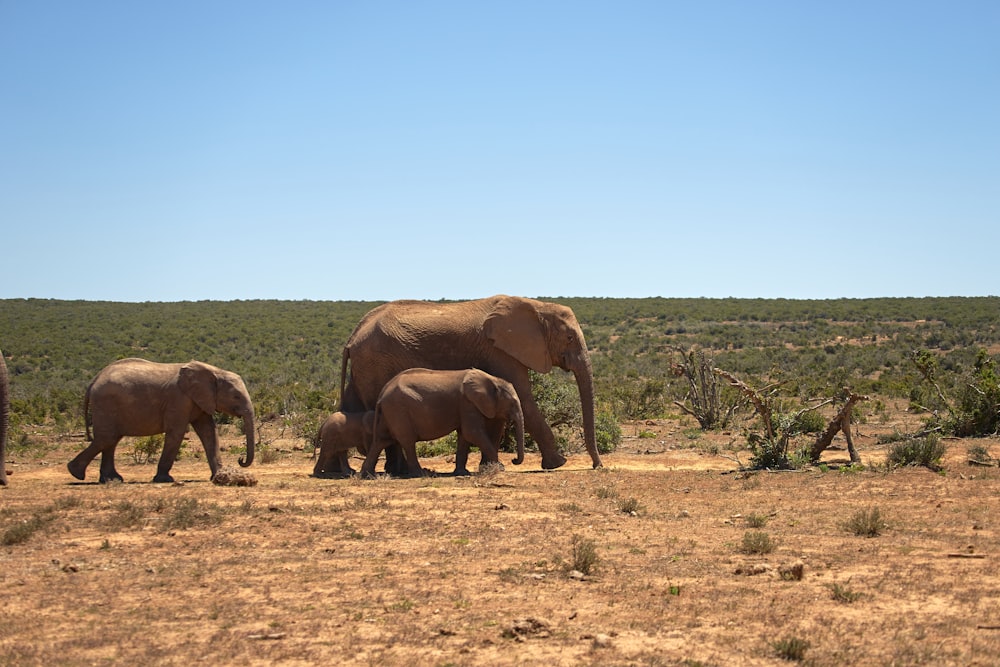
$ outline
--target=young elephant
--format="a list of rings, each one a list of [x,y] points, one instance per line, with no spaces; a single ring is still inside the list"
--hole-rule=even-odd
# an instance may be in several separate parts
[[[165,433],[164,445],[153,482],[173,482],[170,472],[190,423],[202,443],[213,479],[222,464],[213,414],[219,412],[242,418],[246,440],[246,458],[238,461],[243,468],[252,464],[254,457],[254,409],[248,392],[240,375],[197,361],[185,363],[158,363],[136,358],[115,361],[101,370],[85,392],[84,409],[87,437],[91,440],[90,425],[94,425],[92,442],[68,464],[68,470],[77,479],[84,480],[87,465],[101,453],[100,483],[123,480],[114,465],[114,452],[122,436],[146,436]]]
[[[350,467],[347,454],[352,448],[370,443],[372,438],[375,412],[371,411],[354,413],[336,412],[330,415],[323,423],[317,435],[315,451],[319,454],[313,472],[313,477],[347,477],[356,472]]]
[[[388,446],[396,442],[402,449],[410,477],[423,475],[416,452],[416,442],[436,439],[454,431],[458,431],[459,449],[456,459],[456,474],[467,473],[465,466],[469,445],[476,445],[482,453],[484,462],[498,462],[498,445],[508,421],[514,421],[517,441],[517,456],[512,462],[519,465],[524,459],[524,424],[521,403],[513,386],[508,382],[477,369],[441,371],[418,368],[401,371],[384,386],[376,402],[373,439],[361,471],[363,477],[373,477],[379,455]]]

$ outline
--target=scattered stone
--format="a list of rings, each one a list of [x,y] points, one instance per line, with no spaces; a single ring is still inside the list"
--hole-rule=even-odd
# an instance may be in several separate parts
[[[749,576],[754,576],[759,574],[763,574],[771,570],[771,566],[764,563],[744,563],[736,567],[738,568],[733,572],[738,575]]]
[[[788,581],[798,581],[802,580],[804,573],[804,563],[801,561],[794,561],[796,562],[787,563],[780,565],[778,571],[781,579]]]
[[[520,619],[515,619],[510,626],[503,631],[502,636],[520,641],[525,641],[532,636],[539,638],[547,638],[551,636],[550,625],[546,620],[532,617]]]
[[[214,484],[222,486],[239,486],[248,487],[257,485],[257,480],[251,473],[231,467],[223,467],[218,471],[212,480]]]
[[[586,576],[583,572],[574,569],[568,572],[567,576],[572,579],[580,581],[585,580]]]
[[[593,648],[598,649],[609,648],[612,646],[612,642],[611,637],[605,634],[599,633],[593,637],[592,644]]]
[[[79,572],[79,568],[76,564],[68,563],[61,568],[63,572],[72,573]]]

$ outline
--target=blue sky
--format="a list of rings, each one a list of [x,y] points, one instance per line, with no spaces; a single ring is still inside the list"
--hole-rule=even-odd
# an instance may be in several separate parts
[[[1000,2],[989,1],[758,1],[250,2],[0,1],[0,296],[132,301],[263,299],[353,300],[471,298],[501,293],[535,296],[816,298],[1000,294]]]

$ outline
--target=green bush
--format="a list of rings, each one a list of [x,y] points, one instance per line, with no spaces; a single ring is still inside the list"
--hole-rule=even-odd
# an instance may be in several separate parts
[[[993,435],[1000,427],[1000,376],[997,372],[995,360],[984,350],[979,350],[971,376],[960,385],[956,402],[952,414],[946,421],[945,427],[956,436],[963,437]]]
[[[594,541],[589,539],[583,538],[575,534],[572,538],[572,554],[571,569],[582,573],[588,575],[592,573],[599,561],[599,558],[596,551],[596,545]]]
[[[845,527],[848,531],[859,537],[877,537],[887,528],[887,524],[881,515],[880,510],[876,507],[872,507],[864,510],[860,510],[852,515],[850,519],[846,522]]]
[[[946,452],[945,447],[936,434],[931,434],[926,436],[892,443],[887,452],[886,462],[891,467],[916,466],[923,466],[935,470],[940,470],[940,462]]]
[[[157,435],[138,437],[133,441],[130,453],[132,459],[135,464],[141,465],[149,463],[157,458],[162,450],[164,442],[164,437],[162,433]]]
[[[749,530],[744,533],[742,540],[741,552],[752,555],[762,555],[770,553],[774,550],[774,545],[768,533],[761,531],[753,530]]]
[[[611,453],[616,450],[621,441],[622,435],[621,429],[619,424],[612,413],[605,411],[599,411],[595,417],[595,432],[598,451],[603,454]]]
[[[782,639],[772,642],[772,647],[779,658],[789,661],[802,662],[805,658],[805,653],[810,646],[810,642],[796,637],[787,637]]]

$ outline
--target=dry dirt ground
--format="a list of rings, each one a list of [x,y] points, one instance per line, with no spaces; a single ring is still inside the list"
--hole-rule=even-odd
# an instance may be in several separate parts
[[[576,454],[558,471],[541,472],[537,454],[499,473],[463,478],[330,480],[310,478],[312,462],[298,442],[275,443],[288,451],[275,462],[251,467],[259,484],[249,488],[211,485],[206,463],[189,453],[174,466],[175,485],[151,485],[155,466],[130,463],[127,443],[120,447],[117,464],[126,484],[98,485],[96,462],[82,484],[69,476],[64,465],[83,444],[77,437],[54,441],[41,457],[10,460],[11,486],[0,490],[0,533],[9,543],[0,546],[0,664],[11,664],[492,665],[781,665],[794,658],[811,665],[994,665],[1000,663],[1000,469],[969,466],[966,454],[971,443],[999,450],[997,440],[949,441],[944,470],[879,468],[885,450],[873,436],[894,425],[859,426],[857,439],[866,470],[838,469],[847,452],[827,451],[827,465],[800,472],[737,474],[727,436],[697,436],[686,422],[667,421],[623,425],[624,442],[602,470],[590,470],[587,454]],[[887,524],[877,537],[857,537],[846,525],[874,508]],[[423,460],[426,466],[446,473],[452,464],[445,457]],[[240,443],[234,431],[223,441]]]

